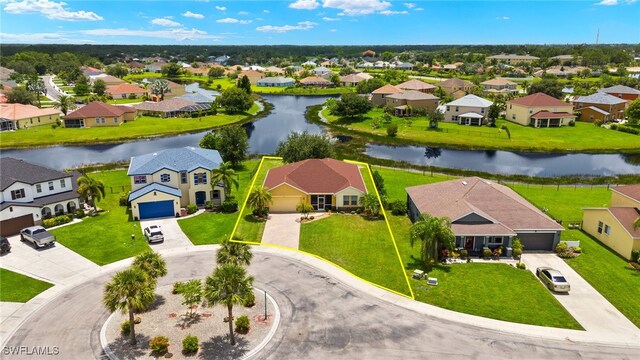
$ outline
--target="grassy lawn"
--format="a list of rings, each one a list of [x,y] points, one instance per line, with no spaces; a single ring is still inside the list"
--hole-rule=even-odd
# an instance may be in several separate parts
[[[145,101],[141,98],[130,99],[126,98],[128,99],[112,99],[107,101],[107,103],[112,104],[116,104],[114,105],[120,104],[124,104],[139,103]]]
[[[252,242],[261,242],[263,232],[265,225],[264,221],[255,220],[251,214],[253,210],[247,207],[241,215],[241,219],[234,235],[234,239]],[[262,185],[269,169],[283,165],[281,160],[265,159],[259,173],[256,174],[255,186]],[[248,194],[249,188],[251,184],[251,180],[247,184],[247,188],[244,194]],[[240,208],[244,202],[244,198],[239,203]]]
[[[5,302],[18,302],[25,303],[42,292],[53,286],[52,284],[42,281],[8,270],[0,268],[0,301]]]
[[[301,228],[300,241],[300,250],[318,255],[340,266],[354,274],[371,282],[407,295],[410,294],[386,225],[385,220],[368,220],[358,215],[347,215],[333,214],[327,218],[303,224]]]
[[[146,116],[139,117],[134,121],[128,122],[119,126],[109,127],[79,128],[62,128],[52,129],[49,125],[33,127],[13,132],[0,132],[0,148],[14,148],[60,144],[75,144],[109,142],[138,139],[147,136],[176,134],[204,130],[236,123],[246,118],[249,114],[228,115],[218,112],[218,115],[206,116],[199,118],[158,118]]]
[[[252,86],[252,91],[256,93],[263,94],[276,94],[299,95],[326,95],[339,94],[350,93],[355,91],[355,87],[337,87],[327,88],[305,87],[268,87]]]
[[[51,231],[60,243],[100,266],[133,256],[150,249],[142,233],[139,222],[133,222],[130,218],[130,212],[124,207],[119,205],[119,194],[130,192],[130,181],[125,170],[117,170],[95,173],[90,175],[104,182],[106,189],[106,197],[96,205],[104,211],[97,216],[84,218],[82,222],[77,224],[55,229]],[[131,241],[131,234],[135,234],[135,240]]]
[[[197,216],[185,219],[179,220],[178,223],[183,231],[194,245],[213,244],[221,243],[223,239],[230,236],[238,216],[238,212],[229,214],[209,212],[205,212]],[[251,160],[244,163],[243,169],[239,171],[239,189],[231,194],[238,199],[240,206],[241,206],[245,198],[251,182],[251,176],[259,161],[255,160]]]
[[[454,179],[456,177],[440,174],[433,174],[426,172],[409,171],[403,170],[392,169],[376,166],[372,166],[371,171],[378,171],[383,177],[388,197],[390,201],[397,200],[406,200],[407,196],[405,189],[407,187],[433,183],[443,181]]]
[[[604,152],[612,153],[621,150],[640,150],[640,136],[600,128],[589,123],[577,122],[575,127],[549,128],[535,128],[523,126],[503,120],[497,120],[497,128],[461,126],[457,124],[440,122],[438,131],[426,130],[428,126],[428,121],[426,117],[412,117],[410,123],[405,119],[392,117],[392,121],[398,125],[398,133],[395,141],[420,144],[426,144],[432,146],[455,146],[467,148],[498,149],[540,151],[558,151],[563,152],[570,151],[577,152],[581,151]],[[330,115],[326,109],[321,113],[333,124],[346,127],[355,131],[379,136],[381,140],[388,138],[385,125],[375,130],[371,124],[372,119],[382,116],[382,109],[377,108],[368,113],[361,121],[353,121]],[[512,134],[510,140],[504,131],[500,132],[498,128],[505,123]],[[606,142],[602,141],[606,137]]]

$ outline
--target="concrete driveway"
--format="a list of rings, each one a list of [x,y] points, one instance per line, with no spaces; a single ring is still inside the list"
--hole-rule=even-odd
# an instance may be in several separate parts
[[[142,220],[140,223],[142,229],[152,225],[159,225],[162,229],[164,236],[164,242],[158,243],[152,243],[148,245],[155,251],[172,248],[194,246],[181,229],[175,217],[168,217],[164,218],[146,220]]]
[[[629,337],[629,341],[640,342],[640,332],[634,325],[564,261],[555,254],[549,253],[541,254],[527,253],[522,255],[522,261],[526,264],[528,269],[535,274],[536,268],[545,266],[553,268],[561,272],[570,283],[571,289],[569,294],[552,293],[555,297],[580,324],[589,332],[609,335],[614,334],[620,338]]]
[[[0,267],[17,272],[55,284],[68,284],[75,275],[88,270],[99,270],[100,267],[96,264],[56,242],[54,246],[37,249],[33,247],[30,242],[21,242],[19,236],[13,236],[8,239],[12,247],[11,252],[0,257]]]
[[[299,249],[300,225],[300,214],[296,213],[281,213],[277,214],[270,214],[265,226],[262,238],[262,243],[267,244],[272,244],[295,249]]]

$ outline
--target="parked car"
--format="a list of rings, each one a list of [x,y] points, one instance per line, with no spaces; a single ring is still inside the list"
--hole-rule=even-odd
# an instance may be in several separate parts
[[[11,246],[7,238],[3,236],[1,237],[0,238],[0,254],[4,254],[10,252],[11,250]]]
[[[563,275],[558,271],[552,268],[546,267],[540,267],[536,269],[536,274],[549,290],[557,292],[570,292],[570,285]]]
[[[48,245],[53,246],[56,240],[55,236],[49,232],[42,226],[32,226],[21,230],[20,235],[21,241],[29,241],[33,243],[36,248],[44,247]]]
[[[149,243],[158,242],[163,242],[164,240],[164,236],[161,227],[158,225],[152,225],[150,226],[145,228],[143,232],[144,232],[144,235]]]

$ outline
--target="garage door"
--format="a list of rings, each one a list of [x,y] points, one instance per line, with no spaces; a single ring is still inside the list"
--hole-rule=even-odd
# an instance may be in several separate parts
[[[299,197],[278,197],[274,196],[272,199],[272,203],[269,207],[270,212],[296,212],[296,207],[301,200]]]
[[[0,221],[0,235],[6,237],[18,234],[22,228],[30,227],[34,225],[33,216],[32,214],[28,214],[22,216],[6,220]]]
[[[168,200],[164,201],[150,202],[139,203],[138,206],[139,206],[140,220],[152,218],[174,216],[175,214],[173,212],[174,209],[172,200]]]
[[[520,233],[518,236],[524,246],[524,251],[533,251],[538,250],[553,251],[554,233],[546,233],[524,234]]]

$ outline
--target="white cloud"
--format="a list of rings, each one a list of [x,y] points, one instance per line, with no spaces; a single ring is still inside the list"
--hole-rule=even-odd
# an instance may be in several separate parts
[[[61,2],[57,2],[49,0],[9,0],[4,7],[4,11],[13,14],[41,14],[50,19],[68,21],[94,21],[103,20],[103,18],[94,12],[88,11],[70,11],[63,8],[67,3]]]
[[[227,8],[223,6],[215,6],[216,9],[220,11],[225,11]]]
[[[219,23],[238,24],[248,24],[252,22],[251,20],[241,20],[233,18],[222,18],[224,19],[219,19],[215,21]]]
[[[329,8],[333,8],[342,10],[341,15],[353,16],[366,15],[387,10],[391,6],[390,2],[378,0],[323,0],[323,7]]]
[[[104,29],[81,30],[78,32],[84,35],[88,35],[102,37],[145,37],[171,39],[180,41],[200,39],[207,39],[216,41],[221,39],[223,37],[216,35],[211,35],[204,31],[193,28],[189,30],[185,28],[175,29],[167,29],[154,31],[144,30],[135,30],[124,28],[113,29],[103,28]]]
[[[499,20],[503,20],[507,21],[505,20],[510,20],[510,17],[506,16],[501,16],[503,17],[497,17],[495,18]]]
[[[306,21],[302,22],[298,22],[297,25],[292,25],[274,26],[270,25],[260,26],[256,28],[257,31],[264,32],[272,32],[283,33],[288,31],[297,30],[309,30],[314,28],[318,24],[310,21]]]
[[[270,13],[270,11],[265,9],[264,11],[263,9],[263,13],[268,13],[266,14]]]
[[[183,12],[182,16],[187,17],[199,19],[203,19],[204,17],[204,15],[198,13],[194,13],[190,11],[188,11],[184,13]]]
[[[248,15],[249,13],[245,11],[239,11],[238,14],[241,15]]]
[[[603,0],[598,3],[595,3],[595,5],[607,6],[611,6],[619,4],[617,0]]]
[[[13,43],[78,43],[82,44],[91,43],[95,43],[95,40],[88,40],[75,38],[69,38],[66,34],[58,33],[23,33],[19,34],[7,33],[0,33],[0,37],[6,42]]]
[[[412,9],[417,5],[414,3],[403,3],[407,8]]]
[[[290,4],[289,3],[289,7],[295,9],[311,10],[315,9],[320,6],[319,2],[316,0],[297,0]]]
[[[165,18],[155,18],[157,19],[153,19],[150,23],[156,25],[170,27],[179,27],[182,25],[181,24],[172,20]]]
[[[322,20],[327,21],[338,21],[341,19],[337,18],[323,17]]]
[[[379,12],[379,14],[383,15],[388,15],[386,16],[393,15],[404,14],[408,14],[408,11],[405,10],[401,11],[384,10]]]
[[[423,8],[415,8],[414,11],[422,11],[425,9]]]
[[[333,32],[337,32],[337,29],[331,29],[328,31]]]

